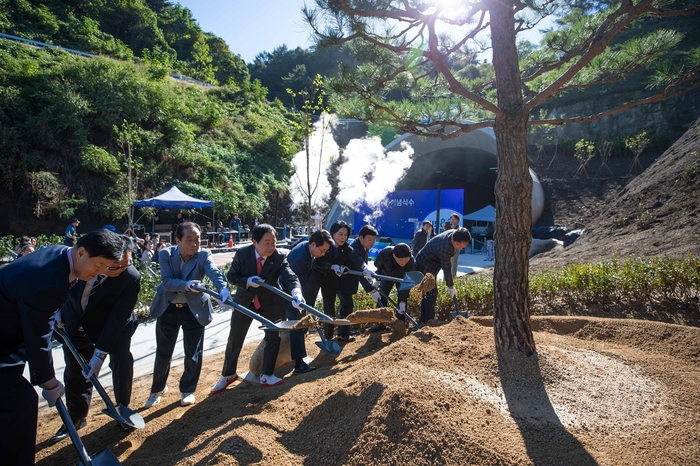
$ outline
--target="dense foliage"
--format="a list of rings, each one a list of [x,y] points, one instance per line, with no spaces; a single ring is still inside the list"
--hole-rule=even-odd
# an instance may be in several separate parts
[[[221,39],[203,36],[187,9],[164,2],[37,2],[0,0],[0,31],[122,59],[86,58],[51,49],[37,49],[0,39],[0,186],[0,194],[18,206],[19,212],[44,218],[69,217],[78,211],[109,220],[122,218],[132,200],[158,194],[175,184],[188,195],[215,200],[219,214],[225,218],[235,211],[246,217],[261,216],[268,207],[269,193],[288,190],[291,155],[300,148],[295,128],[289,124],[287,111],[276,103],[267,103],[265,89],[250,80],[244,62],[233,56]],[[202,79],[229,83],[219,87],[183,84],[166,77],[171,68]],[[127,165],[132,165],[133,192],[127,192]],[[209,45],[207,58],[197,41],[203,37]],[[217,76],[206,76],[203,60]],[[145,56],[145,66],[131,59]]]

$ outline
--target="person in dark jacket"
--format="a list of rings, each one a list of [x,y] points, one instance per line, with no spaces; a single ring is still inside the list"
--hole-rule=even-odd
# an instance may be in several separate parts
[[[416,270],[416,265],[411,250],[407,244],[400,243],[394,246],[388,246],[380,251],[374,263],[376,270],[376,274],[398,278],[403,278],[407,272]],[[379,282],[379,288],[382,293],[379,300],[380,304],[385,307],[389,303],[385,296],[389,296],[393,287],[396,286],[399,306],[397,316],[399,320],[405,320],[406,304],[409,296],[410,290],[399,290],[401,284],[391,281],[385,280]],[[382,330],[380,324],[376,330]]]
[[[324,313],[332,317],[336,316],[335,301],[337,296],[341,299],[341,307],[349,295],[339,293],[340,278],[346,270],[348,265],[354,260],[350,257],[353,253],[347,241],[351,231],[349,225],[343,221],[337,221],[331,226],[330,233],[334,243],[325,255],[314,260],[309,282],[310,293],[314,300],[307,303],[314,307],[319,288],[322,293]],[[324,328],[324,336],[330,340],[334,335],[334,325],[326,324]],[[345,308],[351,308],[353,303],[349,303]],[[352,302],[352,296],[348,297]],[[358,258],[353,261],[361,260]]]
[[[361,276],[350,274],[340,277],[339,284],[340,307],[339,314],[342,319],[354,311],[354,301],[353,296],[358,292],[360,282],[366,291],[371,294],[373,299],[378,302],[379,298],[379,294],[368,280],[367,277],[373,277],[373,272],[367,266],[369,250],[373,247],[376,241],[378,234],[377,230],[370,225],[364,225],[360,230],[357,237],[350,244],[350,248],[352,252],[347,263],[348,268],[355,271],[361,271],[365,273],[365,276]],[[355,339],[350,336],[350,326],[343,326],[338,328],[337,337],[338,341],[352,341]]]
[[[415,256],[425,245],[429,240],[435,236],[432,223],[427,220],[423,221],[421,229],[416,232],[413,238],[412,243],[412,251]]]
[[[314,302],[318,291],[317,287],[315,291],[316,295],[313,295],[314,291],[310,284],[310,277],[313,267],[314,260],[325,255],[334,243],[329,232],[325,230],[320,230],[311,234],[307,241],[302,241],[289,252],[287,259],[292,270],[297,276],[301,285],[302,294],[306,302]],[[303,361],[306,354],[304,339],[305,331],[296,330],[290,332],[290,344],[291,356],[295,363],[295,372],[302,373],[309,372],[315,369]],[[297,320],[302,318],[302,312],[287,301],[286,306],[286,317],[290,320]],[[283,290],[288,293],[292,292],[283,286]]]
[[[42,395],[52,407],[65,391],[63,384],[55,377],[51,352],[51,336],[56,312],[68,298],[70,288],[81,280],[92,280],[124,255],[124,244],[119,236],[106,230],[99,230],[82,235],[75,247],[56,246],[45,248],[19,259],[0,269],[0,386],[0,454],[3,464],[21,465],[34,464],[38,408],[37,395],[32,385],[38,385],[43,389]],[[24,366],[29,363],[30,384],[23,376]]]
[[[90,365],[90,373],[81,373],[81,366],[64,343],[63,348],[65,362],[64,381],[66,389],[66,406],[74,425],[78,429],[87,425],[86,419],[91,402],[93,384],[88,380],[92,374],[98,376],[105,359],[109,355],[109,366],[112,371],[113,386],[116,404],[128,407],[131,399],[134,359],[130,349],[131,339],[138,325],[134,311],[140,290],[140,275],[133,264],[134,244],[128,236],[122,236],[127,246],[122,259],[116,262],[94,280],[79,283],[71,289],[68,300],[57,314],[57,325],[63,328],[76,348]],[[53,444],[68,437],[67,428],[63,425],[48,443]],[[117,423],[125,432],[133,429],[125,424]],[[61,336],[56,339],[63,342]]]
[[[280,282],[285,289],[291,290],[297,308],[304,302],[300,283],[287,261],[285,253],[276,249],[277,234],[275,228],[268,224],[259,224],[252,232],[252,244],[241,249],[236,253],[227,276],[229,282],[237,287],[232,301],[255,312],[272,321],[276,321],[285,318],[285,299],[255,282],[259,280],[279,289]],[[252,318],[234,309],[231,316],[231,325],[221,377],[212,389],[211,394],[221,393],[232,383],[238,379],[237,368],[238,359],[245,340]],[[260,383],[262,388],[282,384],[282,379],[273,375],[281,341],[278,331],[265,331],[263,361]]]

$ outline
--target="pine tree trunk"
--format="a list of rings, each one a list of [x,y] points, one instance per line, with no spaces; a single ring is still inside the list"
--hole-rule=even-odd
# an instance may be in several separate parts
[[[529,355],[536,351],[530,323],[529,292],[529,253],[531,241],[532,208],[531,203],[533,182],[529,172],[526,147],[528,114],[523,109],[523,103],[514,28],[513,1],[506,0],[491,3],[491,31],[493,47],[493,61],[496,78],[498,106],[502,113],[496,116],[494,129],[497,147],[497,179],[495,187],[496,219],[494,238],[495,252],[494,283],[494,334],[496,348],[517,350]]]

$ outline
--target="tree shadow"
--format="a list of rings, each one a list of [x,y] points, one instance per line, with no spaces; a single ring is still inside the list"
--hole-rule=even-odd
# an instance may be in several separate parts
[[[343,391],[337,392],[310,411],[294,430],[282,434],[278,441],[285,446],[288,451],[304,458],[302,465],[315,466],[321,464],[346,464],[352,449],[357,443],[369,416],[384,391],[384,385],[377,383],[373,383],[362,390],[359,395],[351,395]]]
[[[503,391],[511,416],[518,426],[524,441],[528,455],[535,465],[574,465],[591,466],[599,464],[577,439],[565,427],[561,422],[549,398],[543,381],[537,354],[527,357],[520,352],[508,350],[497,350],[499,374]]]

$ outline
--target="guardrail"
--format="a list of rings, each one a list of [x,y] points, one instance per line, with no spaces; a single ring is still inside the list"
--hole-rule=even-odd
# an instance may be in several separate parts
[[[0,38],[21,42],[39,48],[48,48],[60,50],[88,58],[101,58],[100,56],[77,50],[37,41],[8,34],[0,33]],[[213,86],[213,84],[175,73],[170,73],[169,76],[174,79],[204,86],[209,87]]]

